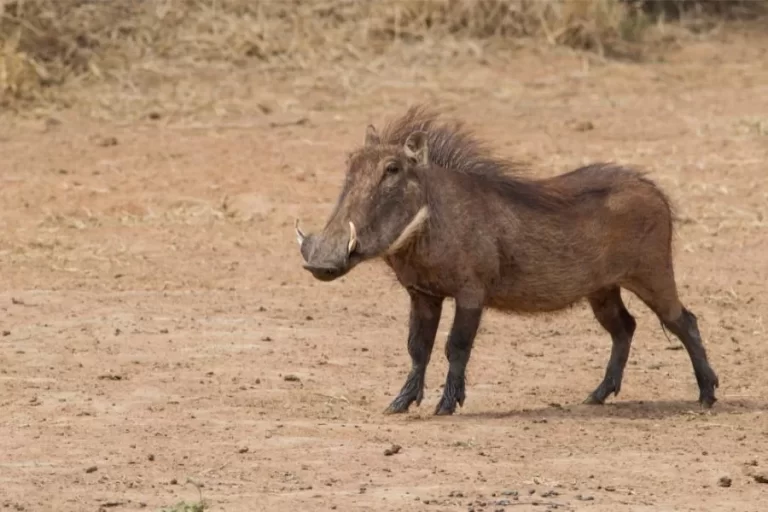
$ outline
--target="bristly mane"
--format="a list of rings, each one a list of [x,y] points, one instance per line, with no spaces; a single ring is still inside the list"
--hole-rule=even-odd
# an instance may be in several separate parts
[[[538,182],[515,174],[522,170],[522,163],[496,157],[489,148],[459,121],[448,122],[440,122],[440,114],[422,105],[416,105],[409,108],[405,114],[387,124],[381,133],[381,143],[388,145],[399,145],[404,144],[408,136],[415,131],[424,131],[427,135],[430,162],[450,172],[459,172],[471,177],[478,185],[487,187],[518,203],[535,209],[554,210],[561,208],[568,202],[562,195]]]

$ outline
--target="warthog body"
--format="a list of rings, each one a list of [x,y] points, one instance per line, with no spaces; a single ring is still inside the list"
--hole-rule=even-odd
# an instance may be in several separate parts
[[[655,312],[662,324],[682,341],[690,357],[700,391],[699,402],[709,408],[714,402],[718,378],[709,364],[694,315],[680,303],[674,277],[671,245],[673,230],[669,200],[655,184],[635,171],[612,164],[592,164],[552,178],[533,180],[515,176],[515,164],[495,157],[461,123],[441,123],[437,114],[421,107],[414,107],[379,133],[369,125],[364,146],[351,154],[344,185],[335,209],[321,234],[305,236],[296,226],[305,268],[322,281],[335,280],[363,261],[382,257],[411,297],[408,349],[413,366],[403,388],[386,411],[393,413],[406,412],[411,403],[422,401],[426,366],[430,358],[445,298],[455,298],[455,315],[445,349],[449,366],[443,395],[434,412],[451,415],[465,400],[465,370],[484,308],[529,313],[557,311],[586,297],[597,320],[612,337],[612,350],[603,380],[586,400],[601,405],[610,394],[619,392],[636,322],[621,300],[620,288],[630,290]]]

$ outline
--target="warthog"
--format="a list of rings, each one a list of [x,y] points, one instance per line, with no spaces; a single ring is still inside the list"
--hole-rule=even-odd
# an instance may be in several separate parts
[[[654,183],[635,170],[607,163],[590,164],[559,176],[537,180],[522,178],[515,163],[495,157],[461,122],[443,122],[435,111],[416,105],[379,133],[369,124],[363,146],[350,154],[344,185],[333,211],[321,234],[303,235],[296,220],[296,232],[306,270],[322,282],[337,279],[364,261],[382,257],[410,296],[410,320],[407,346],[413,364],[404,386],[385,412],[400,414],[423,399],[425,371],[430,359],[445,298],[455,299],[455,313],[445,351],[449,366],[442,397],[434,413],[451,415],[465,401],[465,372],[484,308],[513,312],[530,313],[559,311],[586,297],[598,322],[612,337],[612,347],[604,378],[584,402],[601,405],[611,393],[618,395],[636,323],[621,299],[621,287],[634,293],[659,317],[660,323],[681,340],[690,357],[700,392],[699,401],[707,409],[715,403],[719,380],[708,361],[695,316],[680,303],[674,276],[671,245],[673,230],[670,201]]]

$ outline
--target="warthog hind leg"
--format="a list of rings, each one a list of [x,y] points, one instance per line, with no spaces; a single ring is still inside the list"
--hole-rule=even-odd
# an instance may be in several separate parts
[[[599,323],[610,335],[612,339],[612,347],[604,378],[598,386],[587,398],[584,403],[602,405],[610,394],[618,395],[621,388],[624,370],[628,360],[632,338],[636,327],[635,319],[627,310],[621,298],[619,287],[611,287],[599,291],[588,297],[589,302],[595,316]]]
[[[629,288],[641,298],[656,314],[661,323],[681,341],[687,352],[691,361],[699,390],[699,402],[705,408],[711,408],[716,401],[715,390],[719,385],[719,378],[709,363],[707,355],[698,327],[696,316],[683,306],[679,299],[670,263],[665,272],[655,272],[635,279],[627,284]]]
[[[665,326],[676,336],[681,340],[691,360],[700,392],[699,401],[704,408],[711,408],[717,400],[715,394],[715,388],[719,387],[719,379],[709,363],[697,324],[697,319],[695,315],[683,307],[680,315],[676,320],[672,321],[661,319]]]

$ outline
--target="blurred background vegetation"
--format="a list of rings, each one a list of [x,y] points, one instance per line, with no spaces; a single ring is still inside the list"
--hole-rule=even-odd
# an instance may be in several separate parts
[[[391,0],[369,1],[339,0],[169,0],[137,1],[69,0],[0,0],[0,107],[17,111],[39,104],[67,104],[66,87],[82,88],[93,83],[125,83],[141,72],[167,73],[171,69],[192,73],[235,66],[260,70],[264,73],[298,71],[367,58],[400,47],[444,39],[477,40],[500,45],[522,39],[574,48],[612,59],[639,61],[679,40],[682,34],[699,34],[717,29],[722,23],[755,21],[768,14],[768,0]]]

